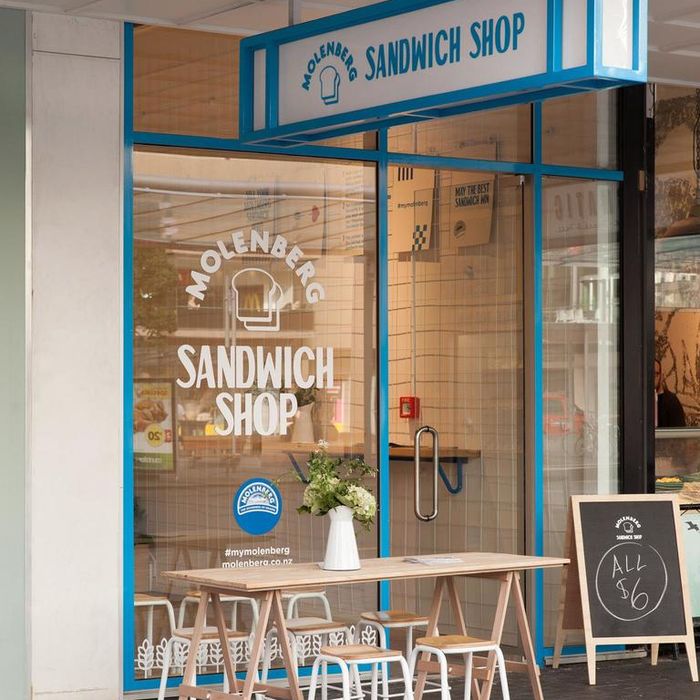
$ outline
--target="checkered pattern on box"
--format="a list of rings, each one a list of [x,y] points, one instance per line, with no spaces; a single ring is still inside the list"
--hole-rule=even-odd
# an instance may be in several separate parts
[[[416,225],[413,236],[412,251],[419,251],[427,249],[429,245],[428,242],[428,227],[427,223],[422,225]]]

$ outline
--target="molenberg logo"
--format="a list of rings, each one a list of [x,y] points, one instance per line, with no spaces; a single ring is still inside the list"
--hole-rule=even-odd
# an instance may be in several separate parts
[[[340,100],[340,91],[342,80],[341,71],[345,73],[349,82],[356,80],[358,73],[353,55],[350,49],[339,40],[330,40],[321,44],[307,61],[306,69],[300,86],[309,93],[317,81],[320,97],[324,104],[329,105],[337,104]],[[318,78],[313,78],[318,72]]]
[[[286,435],[299,406],[295,394],[298,389],[334,388],[334,350],[333,346],[273,345],[274,334],[281,330],[281,312],[296,301],[293,288],[284,289],[273,274],[263,267],[267,257],[270,268],[286,268],[292,271],[308,304],[313,305],[325,299],[325,288],[316,279],[316,269],[312,261],[304,259],[304,252],[281,235],[271,236],[269,232],[252,229],[246,234],[242,231],[233,232],[229,241],[220,240],[200,255],[199,268],[191,271],[191,283],[185,291],[195,303],[205,302],[213,276],[222,273],[225,261],[239,259],[243,267],[231,277],[230,288],[233,304],[232,312],[241,332],[233,345],[179,345],[177,355],[184,375],[177,378],[178,387],[216,390],[217,421],[214,429],[219,436]],[[244,332],[265,335],[264,344],[246,345]],[[256,267],[244,266],[248,253],[256,255]]]
[[[626,515],[619,518],[615,523],[615,527],[618,532],[615,538],[619,541],[636,541],[641,540],[643,536],[637,532],[642,526],[638,519],[630,515]]]
[[[358,77],[358,68],[362,68],[362,78],[369,83],[410,73],[413,74],[447,65],[484,59],[497,55],[517,52],[525,40],[526,16],[523,11],[480,19],[464,25],[458,24],[374,44],[368,45],[360,51],[361,63],[356,60],[351,49],[338,38],[321,42],[310,57],[306,60],[301,87],[308,92],[318,89],[321,100],[326,106],[340,103],[343,73],[352,84]]]
[[[258,535],[267,533],[275,527],[281,518],[282,506],[281,494],[273,482],[260,478],[253,478],[243,483],[234,496],[233,507],[234,516],[239,526],[249,534]]]

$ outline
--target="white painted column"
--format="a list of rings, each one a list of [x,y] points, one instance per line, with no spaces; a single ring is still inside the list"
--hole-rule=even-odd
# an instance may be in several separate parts
[[[122,36],[120,23],[38,13],[32,17],[32,115],[31,132],[33,279],[31,362],[32,400],[30,430],[31,462],[31,657],[33,697],[66,700],[114,700],[120,696],[121,679],[122,423],[122,362],[121,317],[122,302],[121,221],[122,204],[121,73]]]

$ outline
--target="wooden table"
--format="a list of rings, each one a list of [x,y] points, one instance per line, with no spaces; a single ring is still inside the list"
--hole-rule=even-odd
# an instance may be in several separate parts
[[[265,692],[269,697],[303,700],[290,647],[282,604],[282,590],[291,591],[317,586],[324,587],[354,583],[431,578],[436,579],[426,636],[436,635],[443,596],[447,593],[458,633],[467,635],[467,627],[454,578],[466,576],[492,579],[501,582],[491,638],[500,644],[509,602],[512,596],[525,657],[525,662],[507,661],[507,670],[528,672],[534,696],[538,700],[543,698],[520,580],[520,572],[534,569],[560,567],[568,563],[568,559],[507,554],[471,552],[439,555],[459,558],[459,563],[424,564],[407,562],[405,557],[364,559],[358,571],[335,572],[323,570],[313,563],[240,570],[230,569],[217,569],[163,572],[164,577],[199,586],[204,594],[200,597],[188,658],[179,692],[180,700],[192,697],[201,700],[250,700],[255,692]],[[241,687],[236,677],[225,632],[226,628],[220,595],[233,594],[257,598],[260,602],[259,622],[255,630],[246,677]],[[194,686],[197,650],[206,622],[207,607],[210,599],[213,607],[231,694]],[[272,617],[278,631],[277,636],[288,677],[288,688],[256,682],[256,676],[268,623]],[[486,665],[474,668],[473,695],[480,700],[489,700],[495,673],[495,658],[492,653],[486,660]],[[424,654],[419,662],[415,698],[421,700],[427,673],[436,671],[437,665]],[[464,666],[451,664],[452,672],[463,676]]]

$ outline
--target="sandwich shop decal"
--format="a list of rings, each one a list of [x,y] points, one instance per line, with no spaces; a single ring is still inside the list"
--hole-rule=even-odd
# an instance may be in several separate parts
[[[183,389],[198,388],[216,389],[215,404],[224,421],[214,429],[219,436],[286,436],[297,410],[296,389],[334,388],[333,361],[333,346],[302,346],[295,348],[290,345],[204,345],[181,344],[176,351],[182,372],[176,383]],[[232,233],[229,240],[218,240],[216,245],[200,254],[199,268],[191,271],[191,282],[185,292],[198,303],[204,303],[212,275],[220,271],[224,262],[249,253],[268,256],[272,262],[281,262],[294,271],[296,280],[308,304],[317,304],[325,299],[324,286],[315,279],[316,271],[313,262],[304,260],[304,252],[281,235],[270,236],[269,232],[252,229],[245,234],[242,230]],[[231,280],[236,321],[241,329],[273,334],[279,331],[284,290],[271,273],[258,267],[245,267],[236,273]]]
[[[192,270],[186,292],[192,303],[204,304],[214,275],[221,272],[225,262],[240,258],[243,263],[247,254],[255,256],[256,265],[244,266],[231,277],[229,290],[233,303],[233,321],[240,331],[260,333],[271,338],[273,344],[194,345],[187,342],[176,348],[180,371],[176,382],[181,389],[202,388],[216,390],[215,402],[220,418],[215,427],[216,434],[223,437],[287,436],[298,407],[295,390],[334,388],[334,348],[330,346],[294,346],[273,343],[280,330],[283,306],[291,300],[290,290],[285,290],[271,271],[262,267],[261,258],[293,271],[293,282],[308,304],[314,305],[325,300],[325,287],[317,280],[314,262],[305,259],[303,250],[280,234],[273,236],[267,231],[252,228],[247,231],[236,231],[200,254],[198,266]],[[242,483],[233,497],[232,509],[237,525],[245,532],[254,536],[268,533],[276,527],[282,515],[282,496],[275,482],[257,476]]]

